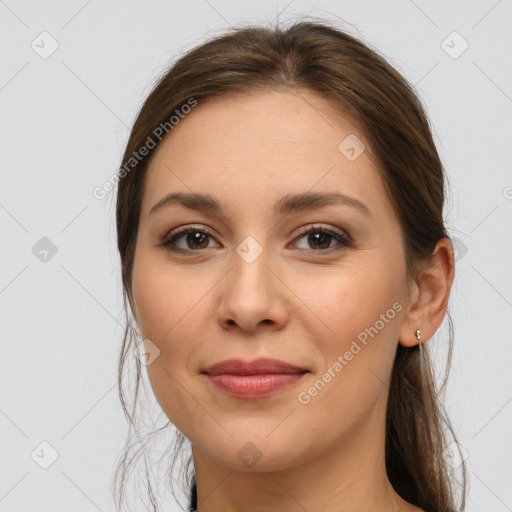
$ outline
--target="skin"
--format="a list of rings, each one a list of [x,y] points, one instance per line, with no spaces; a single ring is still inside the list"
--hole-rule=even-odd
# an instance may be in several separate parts
[[[386,476],[384,452],[385,416],[391,370],[398,342],[408,347],[417,344],[416,329],[420,327],[423,341],[428,340],[442,323],[453,278],[453,250],[447,238],[439,242],[431,264],[422,266],[415,280],[407,279],[402,231],[377,169],[366,150],[352,162],[337,147],[350,134],[355,134],[369,147],[356,123],[334,114],[333,105],[310,92],[263,92],[226,96],[200,104],[162,141],[149,165],[142,203],[132,282],[132,308],[143,337],[150,340],[162,352],[147,368],[153,391],[165,414],[191,442],[198,489],[198,511],[340,511],[392,511],[420,511],[396,495]],[[310,370],[301,381],[266,398],[242,399],[219,392],[201,372],[207,366],[232,357],[248,360],[264,357],[280,359]],[[370,211],[370,216],[351,206],[338,204],[283,216],[275,214],[272,205],[286,194],[337,191],[362,201]],[[298,394],[309,389],[367,327],[373,326],[397,302],[402,308],[362,348],[307,404],[299,403]],[[203,213],[175,203],[149,214],[150,208],[170,192],[210,193],[224,206],[221,214]],[[176,243],[185,253],[160,246],[171,230],[190,224],[209,229],[211,235],[198,242],[183,235]],[[353,239],[353,247],[346,247],[333,238],[322,241],[300,233],[300,227],[322,224],[315,232],[343,230]],[[235,250],[248,235],[258,242],[263,252],[249,264]],[[237,455],[243,447],[262,457],[250,468]]]

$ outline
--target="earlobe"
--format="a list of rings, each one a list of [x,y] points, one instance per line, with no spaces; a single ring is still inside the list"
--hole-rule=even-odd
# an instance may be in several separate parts
[[[446,313],[451,288],[454,276],[454,257],[452,244],[448,237],[444,237],[437,243],[430,261],[424,263],[419,270],[415,285],[415,292],[411,299],[409,307],[405,313],[399,335],[399,343],[407,347],[415,346],[418,342],[416,331],[420,329],[422,342],[426,341],[432,337],[438,329],[442,322]]]

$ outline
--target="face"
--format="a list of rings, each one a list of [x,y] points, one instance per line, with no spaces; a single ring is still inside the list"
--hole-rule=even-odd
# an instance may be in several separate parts
[[[158,148],[147,171],[137,240],[132,285],[134,312],[143,336],[159,355],[146,367],[155,396],[171,421],[192,443],[194,454],[232,469],[248,468],[256,460],[255,471],[285,469],[343,449],[368,450],[368,440],[379,444],[384,438],[384,423],[389,381],[406,299],[406,271],[402,231],[375,165],[357,140],[367,145],[359,127],[348,119],[335,115],[329,102],[304,90],[299,94],[288,92],[263,92],[218,98],[199,105],[178,124]],[[258,365],[245,369],[267,375],[241,376],[242,370],[232,368],[204,373],[213,365],[233,358],[248,363],[265,357],[293,365],[294,370]],[[166,200],[161,200],[174,193],[207,195],[214,202]],[[336,194],[333,201],[293,200],[294,196]]]

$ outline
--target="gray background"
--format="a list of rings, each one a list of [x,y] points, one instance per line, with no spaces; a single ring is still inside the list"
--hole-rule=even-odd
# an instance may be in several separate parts
[[[178,55],[237,22],[271,22],[278,14],[281,20],[307,15],[346,20],[355,27],[345,27],[377,48],[417,87],[430,116],[438,148],[450,178],[451,190],[446,217],[457,248],[457,274],[451,301],[455,327],[454,359],[446,403],[469,464],[470,487],[467,511],[512,511],[510,478],[512,407],[511,337],[512,327],[512,176],[509,151],[512,132],[511,1],[323,1],[265,1],[205,0],[153,2],[83,0],[38,2],[0,0],[0,80],[1,156],[0,218],[1,234],[0,303],[2,336],[0,420],[1,437],[0,511],[113,511],[109,490],[114,462],[124,442],[125,426],[116,389],[116,367],[123,326],[112,195],[100,201],[91,192],[116,172],[132,121],[154,78]],[[442,374],[447,324],[430,343],[438,342],[437,369]],[[39,465],[51,462],[51,448],[40,443],[47,441],[59,456],[46,470]]]

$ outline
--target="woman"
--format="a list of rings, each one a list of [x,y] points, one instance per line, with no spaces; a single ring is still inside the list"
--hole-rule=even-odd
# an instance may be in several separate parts
[[[187,52],[158,82],[140,110],[128,142],[119,175],[117,202],[117,229],[127,319],[133,317],[152,390],[165,415],[179,431],[179,446],[190,440],[193,464],[190,507],[200,512],[217,511],[455,511],[464,507],[465,467],[460,488],[456,487],[449,461],[458,445],[446,436],[452,431],[439,400],[425,346],[445,318],[454,272],[453,249],[443,221],[444,173],[422,105],[406,80],[370,47],[324,21],[298,22],[287,28],[241,27]],[[120,375],[136,340],[127,326],[120,361]],[[123,496],[128,448],[117,471]],[[127,412],[121,386],[122,406],[133,425],[136,419]],[[149,493],[154,511],[159,506],[149,485]],[[141,365],[137,359],[136,402]]]

